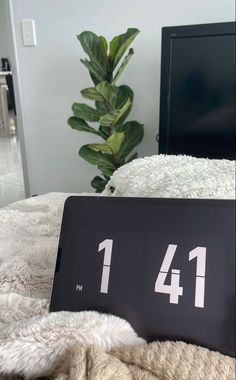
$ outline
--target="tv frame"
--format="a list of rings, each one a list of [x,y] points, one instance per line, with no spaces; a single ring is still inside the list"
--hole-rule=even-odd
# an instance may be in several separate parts
[[[156,137],[159,144],[158,148],[159,154],[170,154],[172,153],[169,148],[169,128],[170,86],[170,72],[171,60],[170,62],[171,54],[171,40],[178,38],[185,38],[203,36],[230,35],[236,35],[236,22],[227,22],[223,23],[215,23],[192,25],[179,26],[163,27],[162,30],[161,65],[161,73],[160,96],[159,132]],[[206,156],[207,158],[207,151]]]

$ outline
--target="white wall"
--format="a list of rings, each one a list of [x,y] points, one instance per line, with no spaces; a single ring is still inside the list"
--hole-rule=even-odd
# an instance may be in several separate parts
[[[24,130],[30,189],[30,194],[54,191],[78,192],[91,190],[90,181],[97,172],[96,168],[83,161],[77,154],[79,147],[94,140],[94,136],[73,131],[67,124],[67,119],[71,114],[71,104],[75,101],[81,101],[80,90],[92,85],[89,75],[79,60],[85,56],[75,36],[85,30],[90,30],[103,35],[109,40],[115,35],[125,32],[128,27],[138,27],[141,32],[133,44],[135,54],[123,73],[119,83],[127,83],[134,91],[135,95],[133,108],[129,118],[145,123],[145,137],[139,149],[140,156],[151,155],[157,153],[157,145],[155,139],[158,127],[159,113],[159,100],[161,27],[165,26],[234,21],[235,7],[234,0],[128,0],[124,1],[106,0],[32,0],[12,0],[16,33],[17,52],[19,64],[24,122]],[[20,20],[30,18],[35,19],[38,43],[36,47],[22,47]]]

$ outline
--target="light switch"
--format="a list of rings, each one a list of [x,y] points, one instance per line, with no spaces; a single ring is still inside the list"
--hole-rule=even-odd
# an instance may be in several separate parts
[[[36,37],[35,24],[34,20],[23,20],[21,23],[22,29],[23,41],[23,45],[26,46],[36,46],[37,42],[36,41]]]

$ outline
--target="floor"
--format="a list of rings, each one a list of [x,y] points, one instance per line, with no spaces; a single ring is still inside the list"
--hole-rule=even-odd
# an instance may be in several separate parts
[[[10,128],[10,132],[7,136],[3,129],[0,125],[0,208],[8,204],[25,198],[22,168],[20,150],[20,146],[15,127],[14,123],[14,119],[12,117]]]

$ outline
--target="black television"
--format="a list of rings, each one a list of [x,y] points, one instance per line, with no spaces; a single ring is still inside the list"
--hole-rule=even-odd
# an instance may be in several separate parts
[[[159,153],[166,154],[184,154],[199,157],[222,159],[235,159],[236,155],[235,94],[235,45],[236,35],[235,31],[236,23],[231,21],[226,23],[209,24],[169,27],[163,27],[162,32],[161,84],[160,101],[160,121],[158,138],[159,142]]]

